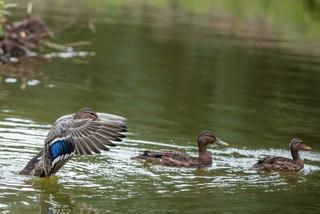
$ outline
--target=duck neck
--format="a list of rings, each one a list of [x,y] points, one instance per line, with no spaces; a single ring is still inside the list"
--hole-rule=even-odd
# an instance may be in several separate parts
[[[207,145],[199,145],[198,147],[199,155],[199,159],[202,164],[206,164],[207,165],[212,163],[212,159],[211,155],[207,150]]]
[[[291,150],[292,157],[294,161],[298,161],[301,160],[299,153],[299,151],[297,150]]]

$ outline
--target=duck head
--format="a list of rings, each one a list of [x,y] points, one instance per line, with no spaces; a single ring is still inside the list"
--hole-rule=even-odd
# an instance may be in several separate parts
[[[199,148],[201,146],[206,146],[210,144],[215,144],[225,146],[229,146],[229,144],[221,140],[212,134],[212,132],[208,131],[203,131],[203,133],[202,131],[198,137],[198,144]]]
[[[298,138],[294,138],[290,140],[289,147],[291,151],[296,151],[296,152],[300,150],[308,150],[306,151],[312,150],[312,148],[304,144],[302,140]]]
[[[96,112],[89,108],[84,108],[78,111],[78,112],[74,114],[73,118],[76,119],[89,119],[87,118],[95,119],[99,117],[97,115]]]

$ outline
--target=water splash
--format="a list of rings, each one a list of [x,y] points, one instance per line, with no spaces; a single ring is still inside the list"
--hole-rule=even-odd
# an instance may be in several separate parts
[[[129,139],[108,151],[99,155],[85,156],[77,156],[73,158],[54,176],[48,179],[32,178],[18,175],[19,170],[41,149],[50,125],[41,125],[31,120],[11,117],[6,117],[0,121],[0,209],[4,210],[18,201],[19,206],[29,206],[39,199],[36,197],[28,197],[31,191],[41,195],[54,194],[56,198],[46,199],[52,208],[59,205],[59,197],[67,197],[59,194],[62,190],[78,197],[85,197],[90,198],[93,193],[102,197],[108,197],[115,200],[124,200],[139,196],[145,191],[151,191],[157,194],[171,196],[185,192],[201,193],[205,191],[215,191],[219,190],[229,193],[252,188],[257,188],[266,192],[288,189],[303,183],[308,175],[320,171],[320,154],[314,151],[302,153],[306,163],[304,172],[298,173],[259,173],[249,169],[256,162],[258,158],[266,154],[289,156],[288,151],[280,149],[252,149],[230,148],[223,149],[219,148],[210,148],[209,151],[213,154],[214,162],[212,166],[207,168],[179,168],[160,166],[150,166],[130,159],[146,149],[161,149],[166,148],[185,151],[193,155],[197,155],[197,148],[192,146],[184,146],[159,142]],[[13,203],[5,199],[14,197]],[[71,196],[68,206],[73,205]]]

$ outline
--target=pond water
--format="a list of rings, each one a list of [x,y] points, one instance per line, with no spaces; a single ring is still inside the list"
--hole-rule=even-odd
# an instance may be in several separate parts
[[[123,1],[34,1],[34,13],[42,17],[57,35],[53,42],[62,43],[90,41],[92,45],[76,47],[76,51],[86,51],[93,53],[86,57],[43,59],[31,60],[25,64],[0,67],[0,213],[215,213],[262,213],[271,212],[294,213],[319,213],[320,209],[320,132],[320,72],[319,31],[302,29],[286,19],[276,22],[269,22],[261,17],[243,17],[228,7],[220,10],[220,4],[209,1],[198,5],[181,5],[176,1]],[[123,116],[128,119],[129,134],[126,141],[100,155],[73,158],[54,176],[42,179],[17,175],[20,169],[40,150],[47,133],[56,118],[76,111],[83,107],[90,107],[100,112],[107,112]],[[200,169],[188,169],[145,165],[129,159],[146,149],[173,149],[186,151],[193,155],[197,155],[196,140],[199,131],[211,129],[217,136],[230,144],[230,148],[210,147],[214,160],[212,167]],[[299,137],[314,150],[300,153],[305,161],[305,170],[300,173],[258,173],[249,169],[260,156],[272,154],[289,157],[288,142],[291,137]],[[21,3],[14,13],[18,18],[24,15],[27,1],[17,1]],[[312,23],[319,23],[320,18],[311,15],[306,23],[312,29]],[[287,25],[298,30],[285,35]]]

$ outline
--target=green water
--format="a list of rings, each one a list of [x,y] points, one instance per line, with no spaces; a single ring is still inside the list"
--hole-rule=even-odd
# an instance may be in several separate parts
[[[42,16],[57,34],[53,42],[64,43],[79,41],[91,41],[92,45],[80,47],[76,50],[95,52],[95,56],[68,59],[34,60],[12,67],[0,67],[0,213],[264,213],[319,213],[320,179],[320,132],[320,68],[319,35],[317,10],[308,13],[304,10],[273,8],[267,12],[259,8],[254,12],[254,6],[247,8],[226,3],[207,1],[194,6],[191,0],[184,4],[174,1],[34,1],[34,13]],[[130,133],[127,140],[109,151],[97,156],[75,157],[53,177],[46,179],[25,177],[17,174],[30,158],[40,150],[46,135],[54,120],[62,115],[76,111],[83,107],[91,107],[97,111],[117,114],[127,118]],[[195,156],[197,152],[195,141],[199,131],[211,129],[217,136],[230,144],[230,148],[210,147],[214,160],[212,167],[201,169],[190,169],[143,165],[129,159],[145,149],[171,149],[184,150]],[[314,150],[300,154],[305,161],[305,170],[300,173],[280,173],[260,174],[249,169],[259,157],[268,154],[288,156],[288,142],[291,137],[299,137]],[[24,13],[26,1],[19,1],[21,6],[14,10],[18,17]]]

